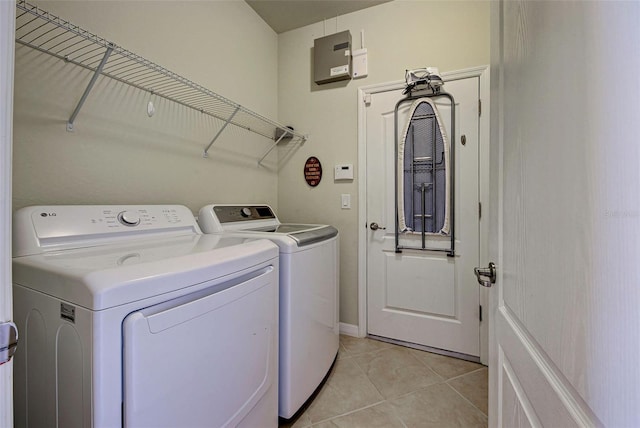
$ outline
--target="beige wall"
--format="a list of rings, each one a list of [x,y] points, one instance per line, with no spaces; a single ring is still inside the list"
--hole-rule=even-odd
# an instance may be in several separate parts
[[[200,155],[220,124],[210,118],[107,79],[99,79],[76,121],[76,132],[68,133],[64,127],[90,77],[88,72],[17,44],[14,125],[14,208],[36,204],[182,203],[194,210],[209,202],[267,202],[276,207],[283,221],[330,223],[339,228],[341,235],[341,321],[357,325],[357,181],[333,183],[333,168],[336,163],[353,163],[357,177],[357,112],[356,93],[359,86],[402,79],[406,68],[438,66],[442,72],[489,63],[489,3],[478,1],[396,1],[277,35],[242,1],[173,2],[43,1],[40,6],[268,117],[273,117],[311,136],[303,146],[282,144],[279,161],[275,153],[268,157],[263,168],[255,163],[270,144],[265,139],[238,129],[228,129],[212,148],[208,160]],[[364,30],[369,56],[369,77],[319,86],[314,83],[311,72],[313,39],[344,29],[350,29],[356,49],[360,46],[360,29]],[[324,179],[318,187],[310,189],[302,179],[303,160],[312,155],[319,157],[324,167]],[[340,194],[351,194],[352,210],[340,209]],[[157,113],[153,118],[146,117],[146,104],[151,99],[156,103]]]
[[[435,65],[442,72],[489,64],[489,3],[480,1],[396,1],[381,5],[280,34],[278,41],[278,93],[280,121],[310,135],[309,140],[295,151],[285,145],[280,148],[281,162],[278,185],[278,204],[280,218],[286,221],[329,223],[337,227],[341,235],[341,300],[340,321],[349,324],[358,324],[357,241],[358,223],[358,179],[351,182],[333,182],[333,168],[336,163],[353,163],[357,178],[357,87],[404,79],[404,70]],[[369,59],[369,76],[358,80],[337,82],[319,86],[313,83],[312,66],[313,39],[342,30],[351,30],[354,48],[360,48],[360,30],[364,30]],[[302,173],[304,162],[309,156],[317,156],[322,163],[324,174],[322,182],[315,188],[311,188],[304,182]],[[352,207],[349,211],[340,209],[340,195],[344,193],[351,194]]]
[[[202,158],[202,151],[215,134],[219,123],[203,115],[105,78],[100,78],[76,120],[74,133],[65,132],[65,124],[90,79],[90,72],[16,44],[14,159],[14,209],[32,204],[60,204],[181,203],[196,211],[205,203],[241,201],[277,203],[276,153],[268,156],[265,167],[258,167],[256,161],[270,145],[269,140],[230,126],[212,148],[208,159]],[[171,2],[161,1],[120,2],[116,1],[43,1],[38,3],[44,9],[74,23],[268,117],[277,117],[277,36],[244,1]],[[147,102],[151,99],[156,103],[157,114],[150,119],[146,113]]]

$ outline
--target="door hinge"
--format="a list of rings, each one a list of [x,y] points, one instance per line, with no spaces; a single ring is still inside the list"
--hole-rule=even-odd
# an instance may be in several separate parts
[[[480,98],[478,101],[478,108],[479,116],[481,116],[482,110],[482,106]]]
[[[363,96],[363,100],[366,105],[371,104],[371,94],[369,93],[365,93]]]
[[[482,213],[482,206],[480,201],[478,204],[478,207],[479,219],[481,219]]]
[[[482,306],[480,304],[479,306],[479,321],[482,322],[483,320]]]
[[[18,333],[17,328],[15,324],[11,322],[6,322],[4,323],[0,323],[0,365],[9,362],[12,357],[17,349],[18,339]]]

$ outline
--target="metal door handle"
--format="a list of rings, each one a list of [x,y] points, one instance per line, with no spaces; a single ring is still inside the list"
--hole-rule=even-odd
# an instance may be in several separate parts
[[[490,261],[488,268],[483,268],[475,267],[474,272],[477,278],[479,284],[485,287],[489,287],[496,282],[496,268],[494,263]]]
[[[370,229],[374,231],[379,230],[377,229],[386,230],[386,227],[380,227],[377,223],[373,222],[370,225]]]
[[[0,365],[4,364],[10,360],[15,352],[17,348],[18,340],[18,333],[17,328],[15,324],[11,322],[4,323],[0,323]]]

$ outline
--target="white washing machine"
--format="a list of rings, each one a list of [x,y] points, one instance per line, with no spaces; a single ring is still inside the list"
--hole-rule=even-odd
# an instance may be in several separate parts
[[[225,236],[252,238],[268,238],[278,245],[280,250],[280,315],[279,416],[286,419],[292,418],[318,387],[330,369],[336,357],[339,345],[339,286],[338,231],[330,225],[281,224],[272,209],[266,205],[214,205],[204,206],[199,212],[198,221],[204,233],[221,233]]]
[[[13,264],[14,316],[22,339],[15,355],[14,375],[15,426],[104,427],[277,427],[278,313],[278,247],[268,240],[249,241],[202,234],[192,213],[184,206],[165,206],[40,206],[21,209],[14,214],[14,255]]]

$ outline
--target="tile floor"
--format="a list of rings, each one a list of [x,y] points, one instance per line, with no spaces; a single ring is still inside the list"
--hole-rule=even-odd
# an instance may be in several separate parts
[[[426,427],[487,427],[487,392],[488,368],[482,365],[418,350],[411,349],[373,340],[341,336],[338,358],[331,374],[317,396],[297,419],[279,426],[289,428],[301,428],[306,427],[323,428]]]

